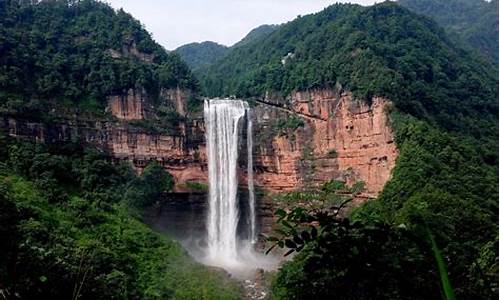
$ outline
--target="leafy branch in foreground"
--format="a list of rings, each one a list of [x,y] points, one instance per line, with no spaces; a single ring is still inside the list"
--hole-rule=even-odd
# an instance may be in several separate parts
[[[443,293],[449,299],[454,299],[453,292],[446,269],[446,263],[428,229],[424,225],[416,227],[408,227],[403,224],[396,226],[377,219],[360,220],[345,216],[345,207],[353,198],[346,198],[342,202],[326,209],[296,207],[288,211],[277,209],[276,214],[279,227],[272,236],[267,237],[267,241],[272,243],[267,253],[277,247],[286,249],[285,256],[296,253],[294,260],[284,265],[273,285],[274,299],[308,299],[312,297],[329,298],[334,296],[341,299],[438,299]],[[428,292],[419,291],[419,286],[432,286],[437,287]]]
[[[339,216],[343,212],[345,207],[353,200],[353,196],[361,192],[364,188],[364,182],[356,182],[352,187],[347,186],[343,181],[332,180],[323,184],[320,188],[307,191],[287,193],[279,196],[278,201],[293,205],[291,209],[287,212],[283,209],[278,209],[275,214],[278,218],[277,223],[279,227],[276,231],[282,238],[274,236],[266,237],[267,241],[273,243],[266,253],[268,253],[276,247],[284,248],[285,247],[289,248],[285,255],[287,256],[294,252],[298,252],[302,250],[307,243],[317,240],[318,236],[331,229],[331,225],[320,227],[320,226],[331,222],[331,220],[340,220]]]
[[[319,247],[316,253],[324,253],[320,246],[325,246],[325,240],[322,239],[322,235],[333,229],[333,227],[342,224],[344,219],[338,218],[338,215],[347,204],[352,201],[352,198],[348,198],[338,205],[333,206],[328,209],[320,209],[314,208],[310,211],[300,207],[296,207],[287,213],[284,209],[278,209],[275,214],[279,217],[277,221],[281,228],[274,230],[282,237],[271,236],[267,237],[267,241],[275,243],[265,252],[268,253],[276,247],[284,248],[285,247],[290,249],[285,253],[285,257],[295,252],[299,252],[309,243],[317,242]],[[325,224],[329,225],[321,226]]]

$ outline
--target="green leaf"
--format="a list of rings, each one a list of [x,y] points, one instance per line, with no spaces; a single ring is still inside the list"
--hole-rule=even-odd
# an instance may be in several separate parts
[[[276,244],[272,245],[269,249],[267,249],[265,253],[266,255],[270,253],[278,244]]]
[[[308,241],[312,238],[311,237],[309,233],[309,232],[304,230],[304,231],[301,232],[301,236],[303,240],[307,242]]]
[[[281,222],[285,227],[286,227],[290,229],[294,229],[292,225],[288,222],[284,220]]]
[[[316,227],[312,226],[311,233],[311,235],[312,239],[316,239],[317,237],[317,231]]]
[[[287,236],[289,234],[283,230],[279,229],[276,229],[275,232],[283,236]]]
[[[282,209],[278,209],[277,211],[276,209],[275,215],[276,215],[281,218],[284,218],[286,216],[286,212]]]
[[[303,244],[304,242],[299,236],[295,235],[293,238],[293,241],[297,244]]]
[[[456,300],[453,289],[449,280],[449,279],[445,262],[434,238],[429,229],[427,227],[427,234],[429,239],[430,239],[435,259],[437,263],[439,273],[443,290],[446,300]]]
[[[289,239],[286,239],[285,242],[285,246],[289,248],[295,248],[297,247],[296,243]]]
[[[270,242],[276,242],[280,240],[276,237],[270,236],[265,239]]]

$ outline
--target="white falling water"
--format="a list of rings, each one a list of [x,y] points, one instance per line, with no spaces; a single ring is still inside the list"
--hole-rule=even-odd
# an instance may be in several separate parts
[[[237,167],[239,138],[242,124],[249,112],[249,108],[246,102],[238,100],[206,100],[204,104],[204,112],[206,128],[209,186],[209,208],[207,225],[208,237],[208,260],[234,264],[239,262],[237,228],[239,217],[237,193],[238,184]],[[252,131],[250,118],[247,118],[248,177],[250,217],[250,240],[255,240],[255,213],[252,156]]]

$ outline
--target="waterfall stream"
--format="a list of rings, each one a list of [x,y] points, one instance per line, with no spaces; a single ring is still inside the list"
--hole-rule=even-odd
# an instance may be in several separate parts
[[[208,259],[214,261],[223,261],[229,264],[234,264],[240,261],[237,229],[240,216],[237,197],[238,181],[238,149],[240,136],[246,117],[247,131],[248,172],[249,208],[249,238],[251,242],[255,242],[255,201],[253,181],[252,134],[252,123],[249,117],[250,110],[247,102],[236,100],[217,100],[206,100],[204,106],[206,129],[209,187],[209,207],[207,225]]]

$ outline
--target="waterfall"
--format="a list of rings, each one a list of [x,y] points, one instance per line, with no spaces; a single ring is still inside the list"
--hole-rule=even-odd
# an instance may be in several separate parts
[[[249,108],[246,102],[238,100],[205,100],[204,107],[204,113],[206,128],[209,188],[209,208],[207,221],[208,255],[210,259],[236,262],[238,261],[237,228],[239,217],[237,193],[238,184],[237,167],[239,138],[241,126],[249,112]],[[252,143],[252,124],[247,116],[248,178],[250,217],[250,240],[255,240],[255,202],[253,180]]]

